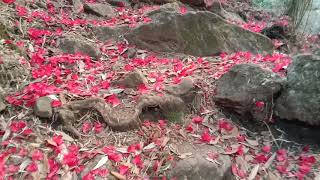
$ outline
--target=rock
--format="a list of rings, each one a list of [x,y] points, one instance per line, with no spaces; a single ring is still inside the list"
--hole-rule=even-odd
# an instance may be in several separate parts
[[[229,156],[220,154],[216,160],[222,165],[220,165],[213,163],[206,159],[208,153],[213,152],[218,152],[214,146],[202,145],[193,145],[185,143],[177,147],[177,151],[181,154],[188,153],[192,153],[192,155],[183,159],[179,160],[169,173],[169,179],[186,180],[184,179],[191,180],[200,180],[198,179],[205,180],[225,180],[225,179],[229,180],[233,179],[231,171],[231,161]]]
[[[140,85],[143,84],[147,84],[147,80],[146,78],[141,71],[137,70],[134,71],[127,74],[126,75],[123,80],[121,80],[120,84],[123,84],[125,87],[130,88],[136,88]]]
[[[18,60],[20,57],[18,54],[14,53],[3,54],[2,58],[3,62],[4,63],[0,63],[0,87],[19,87],[23,83],[31,78],[31,74],[30,73],[29,68],[19,62]]]
[[[109,18],[113,17],[115,14],[115,13],[111,5],[107,3],[101,4],[103,3],[88,3],[84,5],[84,8],[85,12],[93,14],[99,16]]]
[[[289,32],[287,27],[280,25],[275,24],[270,27],[267,27],[262,30],[262,34],[263,34],[270,38],[271,39],[284,39],[288,38],[288,32]]]
[[[178,84],[166,87],[165,86],[165,91],[172,95],[180,97],[186,104],[191,104],[194,100],[199,90],[199,88],[195,86],[193,81],[191,78],[187,77],[187,78],[182,79],[180,83]]]
[[[136,4],[141,2],[145,2],[149,4],[160,4],[171,3],[177,0],[140,0],[142,1],[138,0],[131,0],[132,3]]]
[[[52,105],[51,107],[51,102],[53,101],[50,97],[46,96],[44,96],[39,98],[38,98],[35,103],[34,107],[34,111],[35,115],[41,118],[51,118],[53,114]]]
[[[120,36],[122,34],[129,30],[127,26],[114,27],[98,26],[93,28],[93,33],[96,38],[100,41],[106,41],[112,38],[116,38]]]
[[[259,53],[264,51],[271,52],[274,46],[270,39],[260,34],[254,33],[232,24],[230,24],[217,15],[209,12],[189,12],[184,15],[180,13],[168,12],[160,12],[152,15],[151,17],[153,20],[151,23],[140,25],[131,32],[125,35],[129,42],[136,45],[140,48],[147,49],[158,52],[177,52],[197,56],[207,56],[222,52],[232,53],[238,51],[249,51],[255,53]]]
[[[122,7],[127,7],[131,6],[131,4],[129,0],[107,0],[107,4],[108,3],[113,6]]]
[[[86,41],[81,39],[77,39],[73,37],[65,37],[67,38],[60,39],[58,42],[58,46],[63,52],[72,54],[77,53],[82,53],[96,59],[100,56],[100,52],[96,46],[95,44],[87,42]]]
[[[81,0],[72,0],[73,10],[75,13],[79,13],[83,11],[84,10],[83,3],[82,4]]]
[[[275,113],[282,119],[292,120],[296,120],[304,122],[308,124],[315,125],[320,125],[320,71],[320,56],[302,54],[294,57],[292,64],[289,65],[287,75],[287,85],[276,102]]]
[[[268,119],[272,110],[272,105],[273,99],[280,91],[283,85],[284,81],[276,74],[272,72],[263,69],[257,65],[251,64],[240,64],[234,66],[217,81],[217,93],[213,98],[216,104],[226,109],[241,115],[244,116],[250,115],[252,117],[256,120],[260,121]],[[261,107],[257,107],[256,103],[260,102]]]
[[[203,7],[204,7],[208,8],[213,6],[213,5],[218,3],[220,1],[216,0],[179,0],[182,2],[186,4],[188,4],[192,6]]]

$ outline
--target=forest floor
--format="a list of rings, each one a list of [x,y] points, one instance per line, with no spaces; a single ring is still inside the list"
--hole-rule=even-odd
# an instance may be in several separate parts
[[[0,116],[0,135],[1,139],[0,152],[0,179],[113,179],[164,179],[179,160],[188,158],[194,155],[192,152],[180,153],[177,146],[188,144],[196,147],[211,146],[216,149],[203,155],[205,159],[218,167],[221,165],[220,156],[227,156],[231,159],[230,169],[235,179],[320,179],[320,156],[316,151],[314,144],[301,141],[297,142],[270,122],[262,123],[245,123],[231,120],[215,107],[211,99],[215,92],[215,81],[236,64],[247,63],[259,64],[285,77],[285,69],[291,61],[291,54],[279,53],[264,56],[243,52],[207,57],[196,57],[180,54],[157,53],[136,49],[124,39],[112,39],[102,42],[96,39],[92,29],[97,26],[115,27],[126,24],[131,29],[142,23],[147,23],[151,20],[145,13],[160,7],[156,5],[145,5],[138,8],[124,7],[114,7],[115,16],[107,20],[83,13],[83,9],[78,9],[68,2],[62,1],[16,2],[12,4],[3,3],[7,0],[0,3],[0,22],[12,31],[0,41],[0,64],[7,58],[17,60],[24,68],[20,71],[28,71],[32,77],[23,81],[18,89],[5,87],[7,106]],[[190,77],[200,91],[199,112],[187,114],[184,118],[185,124],[174,124],[165,119],[157,121],[144,121],[140,129],[123,132],[114,131],[107,127],[95,111],[86,111],[73,125],[81,135],[78,139],[65,131],[62,124],[54,118],[47,120],[40,119],[34,115],[33,108],[34,104],[39,97],[49,95],[53,98],[52,107],[59,107],[72,101],[95,97],[102,97],[114,108],[129,108],[136,105],[140,95],[152,92],[162,94],[167,86],[178,84],[186,77]],[[86,41],[97,45],[102,55],[96,60],[80,54],[64,54],[57,46],[59,39],[65,35],[86,39]],[[273,16],[272,14],[255,9],[244,3],[240,5],[249,18],[247,23],[240,24],[243,28],[260,33],[264,27],[276,22],[287,24],[286,18]],[[147,84],[142,84],[135,88],[125,88],[115,83],[138,68],[147,79]],[[287,47],[288,41],[276,40],[276,46]],[[309,49],[298,44],[294,49]],[[131,57],[131,49],[135,49],[135,56]],[[180,13],[185,13],[185,8],[181,6]],[[252,15],[264,17],[254,19]]]

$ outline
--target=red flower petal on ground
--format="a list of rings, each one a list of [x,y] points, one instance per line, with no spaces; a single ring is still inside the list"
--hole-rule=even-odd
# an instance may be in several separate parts
[[[54,107],[60,107],[62,104],[60,100],[54,100],[51,102],[51,106]]]
[[[258,108],[262,108],[266,105],[265,104],[263,101],[257,101],[255,104],[256,107]]]
[[[181,14],[185,14],[187,12],[187,8],[185,6],[181,6],[179,10]]]
[[[199,116],[194,117],[192,118],[192,122],[196,124],[201,124],[203,122],[203,118]]]
[[[138,90],[140,94],[144,94],[149,92],[149,88],[144,84],[140,84],[138,87]]]
[[[165,120],[159,120],[158,123],[159,123],[159,127],[162,129],[166,127],[167,123]]]
[[[257,154],[254,159],[257,163],[265,163],[268,159],[266,155],[262,154]]]
[[[11,131],[16,133],[21,131],[22,129],[26,127],[26,125],[27,125],[25,121],[13,121],[10,126],[10,129]]]
[[[102,132],[104,129],[104,128],[103,124],[99,122],[95,122],[94,125],[94,130],[96,134],[97,132],[97,134]]]
[[[50,178],[51,178],[59,171],[60,167],[60,166],[54,159],[50,159],[48,160],[49,168],[49,173],[47,177]]]
[[[90,172],[88,173],[84,176],[83,177],[82,179],[85,180],[95,180],[94,174]]]
[[[132,162],[136,165],[141,169],[144,167],[143,164],[143,162],[141,158],[141,155],[136,155],[133,160]]]
[[[26,136],[27,136],[33,133],[33,130],[29,128],[24,130],[23,130],[22,134]]]
[[[129,169],[129,167],[124,165],[120,165],[119,168],[119,173],[123,175],[127,173]]]
[[[277,158],[276,156],[277,161],[282,162],[286,160],[287,158],[287,151],[285,149],[281,149],[277,151]]]
[[[189,132],[190,133],[192,133],[194,130],[192,126],[192,124],[188,124],[190,125],[186,126],[185,130]]]
[[[96,174],[102,177],[106,177],[109,173],[108,169],[104,168],[101,168],[97,169],[97,170]]]
[[[276,168],[279,172],[283,174],[287,174],[288,172],[287,167],[286,166],[278,165],[277,164]]]
[[[303,164],[299,166],[299,171],[303,174],[307,174],[311,171],[311,167],[309,165]]]
[[[120,162],[122,159],[123,158],[121,154],[117,153],[110,153],[108,154],[107,154],[109,159],[115,162]]]
[[[114,153],[116,149],[114,146],[106,146],[102,148],[102,151],[106,154],[108,155],[110,153]]]
[[[209,142],[213,139],[212,138],[207,130],[206,130],[202,133],[201,137],[201,141],[205,143],[211,143]]]
[[[76,153],[72,152],[68,152],[70,153],[65,154],[63,158],[63,164],[70,166],[68,167],[73,167],[78,165],[79,161],[79,159]]]
[[[222,119],[218,121],[219,129],[221,131],[223,129],[227,131],[229,131],[233,130],[233,125],[228,121],[224,119]]]
[[[34,162],[33,162],[27,166],[26,170],[29,172],[36,172],[38,169],[38,165]]]
[[[271,151],[271,146],[267,145],[265,146],[263,146],[262,149],[263,152],[268,153]]]
[[[160,162],[159,161],[155,161],[152,168],[154,172],[157,172],[159,170]]]
[[[236,137],[238,142],[244,142],[246,138],[245,135],[241,134],[238,134],[240,135],[236,135],[238,136]]]
[[[15,0],[14,0],[1,0],[4,2],[2,3],[11,4],[15,2]]]
[[[39,161],[43,159],[43,155],[42,151],[38,150],[36,150],[32,152],[32,159],[33,161],[37,161],[38,160]]]
[[[106,89],[108,89],[110,86],[110,82],[108,81],[104,81],[100,84],[101,88]]]
[[[115,107],[119,105],[120,103],[121,105],[120,99],[119,101],[118,97],[114,94],[111,95],[106,98],[106,100],[107,102],[111,104],[112,104],[113,107]]]
[[[61,135],[54,135],[53,138],[52,138],[55,143],[59,146],[64,143],[63,138]]]
[[[92,129],[92,123],[88,121],[87,121],[83,123],[82,130],[83,133],[86,134]]]

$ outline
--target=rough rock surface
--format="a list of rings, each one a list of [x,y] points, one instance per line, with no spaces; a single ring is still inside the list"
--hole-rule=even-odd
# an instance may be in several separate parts
[[[281,119],[294,120],[298,120],[313,125],[320,125],[320,60],[320,56],[310,55],[305,54],[294,57],[293,63],[289,65],[288,69],[287,78],[287,85],[285,89],[277,100],[275,109],[277,114]]]
[[[134,71],[129,73],[124,77],[124,78],[121,83],[122,84],[126,87],[129,88],[136,88],[140,85],[143,84],[147,84],[147,80],[146,78],[141,71],[137,70]]]
[[[114,28],[112,27],[101,26],[97,26],[93,28],[93,33],[96,38],[100,41],[106,41],[112,38],[116,38],[127,31],[129,31],[128,27],[126,26],[122,26]]]
[[[224,155],[220,155],[217,159],[218,162],[221,163],[221,166],[215,163],[211,162],[206,159],[208,153],[213,152],[217,152],[217,149],[215,147],[206,145],[193,145],[185,143],[178,146],[177,149],[180,154],[188,153],[193,154],[189,157],[187,157],[178,161],[176,165],[172,169],[168,176],[171,178],[175,178],[179,180],[214,180],[229,180],[233,179],[231,172],[231,161],[229,156]]]
[[[208,12],[189,12],[183,15],[181,13],[167,12],[159,12],[154,14],[150,17],[154,20],[150,23],[141,25],[126,35],[126,37],[130,43],[136,44],[139,48],[150,49],[154,51],[167,52],[176,52],[198,56],[206,56],[222,52],[251,51],[249,52],[258,53],[264,51],[269,52],[273,50],[273,45],[270,39],[262,35],[248,31],[235,25],[230,24],[214,13]]]
[[[187,104],[192,104],[195,98],[195,97],[199,91],[199,88],[195,86],[195,85],[192,78],[187,77],[183,79],[182,79],[180,83],[175,85],[165,87],[165,91],[172,95],[179,97]]]
[[[106,3],[105,4],[99,3],[88,3],[84,5],[84,8],[85,12],[91,13],[98,16],[109,18],[113,17],[115,13],[111,5],[110,5]]]
[[[90,57],[97,58],[100,56],[100,52],[96,46],[94,44],[86,42],[85,40],[74,38],[76,37],[66,37],[64,38],[59,40],[58,43],[59,48],[60,48],[63,52],[72,54],[75,53],[82,53],[86,55],[89,55]]]
[[[19,58],[17,54],[4,54],[2,57],[3,61],[2,65],[0,62],[0,86],[4,88],[7,87],[13,87],[17,86],[21,84],[26,80],[30,79],[31,76],[29,71],[27,67],[21,64],[17,59]]]
[[[44,96],[37,99],[34,107],[34,111],[35,115],[41,118],[51,118],[53,114],[52,105],[51,107],[51,102],[53,101],[50,97],[46,96]]]
[[[268,119],[270,115],[272,108],[272,104],[274,96],[278,94],[282,87],[284,82],[278,75],[272,72],[263,69],[257,65],[251,64],[239,64],[241,65],[236,65],[232,68],[220,78],[217,82],[217,95],[213,98],[216,104],[244,116],[251,115],[255,119],[260,121]],[[264,103],[263,107],[257,107],[256,103],[260,102]]]

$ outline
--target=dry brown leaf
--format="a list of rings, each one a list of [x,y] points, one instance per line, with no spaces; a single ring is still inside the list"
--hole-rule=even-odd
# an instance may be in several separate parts
[[[276,156],[276,153],[273,153],[272,155],[267,161],[264,165],[264,168],[267,169],[269,168]]]
[[[164,137],[164,139],[161,145],[162,147],[166,146],[167,142],[168,143],[170,139],[169,137]]]
[[[65,140],[71,142],[75,141],[76,140],[67,134],[61,131],[56,131],[54,132],[58,135],[61,135],[64,141]]]
[[[219,142],[220,138],[220,136],[218,136],[214,139],[216,140],[211,140],[209,144],[215,145]]]
[[[120,180],[124,180],[127,178],[125,176],[120,174],[120,173],[113,171],[110,172],[111,174],[112,175],[118,179]]]
[[[279,180],[282,179],[278,176],[274,174],[270,171],[268,173],[267,180]]]
[[[57,146],[56,142],[55,142],[51,139],[47,139],[46,141],[49,145],[56,146]]]
[[[248,178],[248,180],[253,180],[256,176],[259,170],[260,166],[258,163],[252,170]]]
[[[249,166],[246,160],[241,156],[237,156],[235,160],[236,160],[236,162],[240,167],[242,169],[246,171],[250,170],[249,169]]]
[[[259,145],[258,140],[254,140],[248,139],[246,137],[246,141],[247,141],[249,145],[254,146],[258,146]]]
[[[179,155],[180,160],[181,159],[184,159],[190,156],[192,156],[192,153],[190,152],[188,153],[183,153]]]

